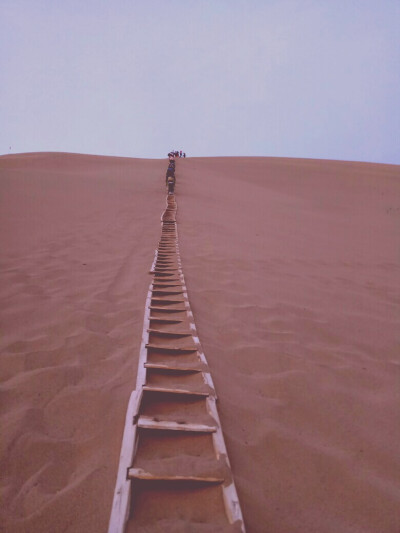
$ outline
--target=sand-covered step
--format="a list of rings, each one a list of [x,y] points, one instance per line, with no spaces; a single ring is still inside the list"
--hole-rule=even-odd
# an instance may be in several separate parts
[[[158,251],[157,256],[157,260],[158,258],[163,259],[173,259],[177,258],[177,256],[176,251],[168,252],[162,252]]]
[[[153,271],[153,272],[162,271],[166,271],[175,272],[179,271],[180,267],[180,266],[177,262],[173,262],[163,263],[158,261],[154,264]]]
[[[160,277],[160,278],[171,279],[178,279],[179,281],[179,274],[176,272],[163,272],[155,271],[154,274],[155,278]]]
[[[225,458],[217,459],[214,447],[212,434],[208,432],[179,432],[175,431],[139,429],[137,452],[131,468],[145,471],[160,479],[171,477],[192,478],[196,477],[205,479],[213,478],[222,482],[226,477],[226,469],[227,465]]]
[[[180,295],[184,293],[183,289],[171,288],[154,288],[153,286],[152,295],[155,296],[160,296],[167,295],[165,296],[172,295],[176,295],[180,294]]]
[[[175,394],[195,396],[206,397],[210,396],[210,392],[197,390],[193,389],[186,389],[182,386],[177,387],[156,385],[143,385],[143,391],[160,393]]]
[[[188,395],[184,396],[173,393],[161,393],[144,391],[140,408],[140,415],[152,417],[162,417],[163,420],[183,420],[206,424],[215,424],[214,419],[210,416],[209,399],[194,395]]]
[[[166,259],[162,259],[158,258],[155,263],[154,266],[156,268],[179,268],[180,265],[178,261],[174,258]]]
[[[169,431],[180,431],[200,433],[214,433],[217,429],[216,425],[203,424],[184,420],[165,420],[159,417],[150,417],[143,415],[138,418],[138,428],[147,429]]]
[[[167,325],[165,324],[171,325],[175,325],[179,324],[183,322],[183,319],[177,319],[165,318],[159,317],[151,316],[149,317],[150,325],[153,323],[156,324],[160,324]]]
[[[193,334],[193,330],[191,329],[189,319],[183,320],[177,323],[170,322],[159,322],[150,319],[150,329],[155,330],[155,331],[160,330],[164,333],[173,335],[174,334],[191,336]]]
[[[145,387],[164,391],[168,391],[197,394],[208,395],[211,390],[207,384],[206,384],[202,373],[196,372],[169,371],[157,369],[148,369],[146,379],[146,383]]]
[[[168,353],[176,355],[193,353],[197,353],[197,347],[194,345],[190,345],[186,344],[181,346],[177,346],[176,342],[168,344],[164,343],[149,343],[145,346],[148,352],[148,353],[153,352]]]
[[[181,298],[177,297],[166,296],[158,295],[160,296],[152,297],[151,299],[151,303],[152,305],[163,306],[173,305],[177,304],[181,304],[185,302],[184,298],[182,296]]]
[[[146,347],[151,349],[166,350],[170,351],[173,350],[177,350],[185,352],[188,351],[197,351],[197,346],[194,342],[192,336],[178,337],[168,338],[168,337],[151,334],[149,336],[149,341]]]
[[[185,292],[183,287],[181,283],[175,282],[154,282],[151,287],[152,293],[153,295],[154,291],[162,291],[163,295],[164,294],[166,293],[163,291],[178,291],[183,294]]]
[[[184,302],[185,298],[183,294],[183,291],[180,291],[176,294],[169,294],[165,292],[159,291],[159,293],[154,294],[154,289],[152,292],[152,300],[158,300],[162,302],[168,302],[175,303]]]
[[[152,287],[154,289],[172,288],[176,287],[177,288],[182,287],[182,283],[180,282],[174,282],[158,280],[153,282]]]
[[[208,371],[208,367],[202,363],[200,360],[194,364],[183,362],[175,359],[171,361],[169,360],[154,362],[149,362],[143,363],[146,369],[172,370],[184,371],[189,372],[203,372]]]
[[[152,307],[151,312],[150,320],[163,319],[169,320],[170,319],[175,320],[186,321],[188,320],[187,315],[186,308],[184,307],[171,312],[171,308],[167,311],[163,308]]]
[[[159,278],[161,279],[177,281],[180,281],[179,272],[163,272],[155,271],[154,273],[155,279]]]
[[[126,533],[159,533],[163,532],[186,533],[238,533],[243,531],[238,524],[229,524],[226,517],[222,485],[195,485],[188,483],[158,482],[141,480],[137,480],[132,483],[135,496],[135,504],[127,524]]]
[[[158,349],[153,347],[147,350],[147,359],[146,364],[159,365],[167,365],[173,367],[175,366],[177,370],[181,369],[184,370],[190,368],[196,369],[196,370],[200,369],[205,372],[209,372],[208,366],[202,360],[196,350],[187,351],[157,350]]]
[[[150,305],[149,308],[152,312],[152,313],[156,313],[156,311],[159,315],[161,313],[165,314],[172,313],[179,313],[186,312],[186,308],[184,305],[176,306],[168,306]]]
[[[162,260],[167,261],[176,261],[176,255],[174,254],[165,254],[167,255],[158,256],[156,261]]]
[[[158,273],[160,272],[154,272],[154,281],[157,282],[181,282],[181,280],[179,272],[169,273],[164,272]]]

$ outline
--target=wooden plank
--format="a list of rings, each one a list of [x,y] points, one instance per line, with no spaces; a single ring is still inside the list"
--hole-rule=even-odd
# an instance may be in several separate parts
[[[152,295],[151,300],[153,302],[158,302],[166,304],[174,304],[185,303],[185,299],[177,298],[172,298],[167,297],[163,298],[157,295],[155,296]]]
[[[170,370],[174,370],[186,372],[204,372],[205,370],[202,365],[196,367],[190,366],[184,366],[184,364],[172,364],[157,362],[159,363],[151,363],[147,362],[144,364],[145,368],[151,369]]]
[[[130,467],[128,471],[128,478],[131,479],[152,480],[155,481],[190,481],[203,483],[220,484],[224,482],[224,478],[220,477],[206,476],[183,476],[159,474],[144,471],[143,469]]]
[[[155,270],[154,272],[154,276],[156,277],[160,277],[170,279],[177,279],[172,277],[176,275],[175,272],[171,272],[159,271]]]
[[[185,347],[167,346],[163,345],[165,346],[154,345],[150,343],[146,345],[146,348],[151,350],[151,349],[165,352],[184,353],[188,353],[197,352],[197,348],[195,347]]]
[[[128,404],[122,441],[119,464],[110,519],[109,522],[108,533],[123,533],[129,513],[131,490],[131,484],[126,475],[128,469],[132,464],[136,438],[137,425],[133,423],[138,412],[143,392],[142,388],[139,390],[134,390],[131,394]]]
[[[210,392],[206,391],[198,391],[186,389],[182,389],[170,388],[155,386],[147,386],[147,385],[143,387],[143,391],[153,392],[170,393],[175,394],[179,394],[195,396],[208,397]]]
[[[171,287],[181,287],[182,289],[182,284],[177,282],[167,282],[169,281],[162,282],[157,280],[156,282],[153,282],[153,288],[159,289]]]
[[[166,307],[162,307],[150,305],[149,308],[151,310],[163,312],[168,313],[180,312],[184,312],[186,311],[186,307],[170,307],[172,306]]]
[[[182,323],[183,321],[183,319],[176,319],[166,318],[156,317],[150,316],[149,319],[150,322],[159,322],[167,324],[175,324]]]
[[[153,296],[167,295],[183,294],[184,291],[181,289],[168,289],[168,288],[163,290],[159,288],[154,288],[154,286],[153,285],[153,290],[152,292]]]
[[[176,338],[187,337],[191,337],[192,335],[190,331],[185,333],[181,332],[178,332],[164,331],[150,328],[147,330],[149,334],[150,333],[160,336],[171,337]]]
[[[230,524],[236,524],[240,527],[239,531],[242,533],[246,533],[241,509],[238,497],[234,483],[233,482],[228,485],[223,485],[223,499],[226,512]]]
[[[196,432],[205,433],[211,433],[215,432],[217,428],[214,426],[203,424],[187,422],[183,422],[164,420],[153,420],[155,419],[150,417],[144,416],[140,416],[138,422],[138,427],[145,429],[165,430],[178,431]]]

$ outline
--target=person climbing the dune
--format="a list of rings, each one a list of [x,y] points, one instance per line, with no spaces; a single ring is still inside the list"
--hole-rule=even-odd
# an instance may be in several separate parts
[[[168,194],[174,194],[175,181],[175,177],[170,176],[167,178]]]
[[[173,167],[169,166],[166,173],[166,184],[168,184],[168,178],[171,177],[175,180],[175,171]]]

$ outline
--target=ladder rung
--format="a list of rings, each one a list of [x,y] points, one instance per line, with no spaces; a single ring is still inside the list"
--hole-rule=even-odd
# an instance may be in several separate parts
[[[176,431],[187,431],[191,432],[212,433],[216,431],[218,427],[209,425],[196,423],[174,421],[164,420],[156,420],[153,418],[144,416],[140,416],[138,422],[138,427],[145,429],[167,430]]]
[[[145,471],[139,468],[132,468],[134,467],[128,469],[128,479],[154,480],[155,481],[188,481],[204,483],[220,484],[224,482],[224,478],[220,477],[204,476],[185,476],[161,474],[157,474]]]
[[[197,391],[186,389],[180,389],[163,387],[153,386],[143,386],[143,390],[146,391],[150,392],[167,393],[187,395],[194,396],[208,397],[211,393],[204,391]]]

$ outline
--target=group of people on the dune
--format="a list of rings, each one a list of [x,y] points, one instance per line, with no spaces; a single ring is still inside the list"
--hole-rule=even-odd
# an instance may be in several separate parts
[[[174,190],[176,181],[175,172],[175,158],[179,157],[180,158],[186,158],[186,153],[181,151],[175,151],[173,150],[168,153],[168,166],[166,174],[166,185],[168,190],[168,194],[174,194]]]
[[[181,150],[170,150],[172,151],[168,153],[168,158],[171,155],[175,156],[173,157],[186,158],[186,153]]]

